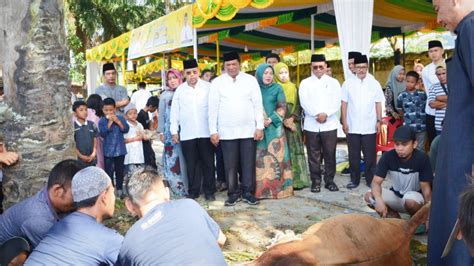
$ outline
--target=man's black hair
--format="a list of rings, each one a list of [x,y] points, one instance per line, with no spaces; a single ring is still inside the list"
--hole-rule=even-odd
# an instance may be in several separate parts
[[[418,81],[420,77],[418,73],[414,71],[409,71],[406,73],[406,77],[410,77],[409,76],[413,77]]]
[[[459,214],[458,216],[460,229],[464,240],[470,249],[474,249],[474,186],[471,185],[460,197]]]
[[[115,108],[116,104],[116,103],[114,99],[112,98],[107,98],[103,100],[103,106],[108,105],[113,105]]]
[[[158,107],[159,103],[159,100],[157,96],[154,96],[150,97],[147,101],[146,106]]]
[[[79,108],[81,106],[86,106],[87,108],[87,104],[84,101],[80,100],[79,101],[75,101],[73,104],[72,109],[74,113],[78,107]]]
[[[209,69],[206,69],[201,72],[201,76],[202,76],[206,73],[208,72],[213,73],[213,71]]]
[[[81,161],[68,159],[69,160],[64,160],[55,165],[50,172],[47,184],[48,189],[52,188],[56,184],[63,186],[70,186],[73,176],[79,171],[85,167],[85,166]]]
[[[94,206],[98,199],[100,195],[97,195],[97,196],[87,199],[83,200],[79,202],[74,202],[74,207],[77,209],[84,208],[88,208]]]
[[[274,53],[270,53],[270,54],[266,56],[265,61],[266,61],[270,58],[276,58],[279,63],[281,61],[279,55]]]
[[[139,82],[137,86],[138,88],[142,88],[145,89],[147,84],[144,82]]]

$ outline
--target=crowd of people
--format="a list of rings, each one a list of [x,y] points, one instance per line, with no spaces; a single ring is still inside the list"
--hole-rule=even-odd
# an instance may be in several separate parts
[[[350,180],[346,187],[353,190],[360,185],[362,171],[369,191],[361,197],[382,217],[400,217],[400,213],[415,214],[425,203],[430,202],[434,172],[428,152],[442,132],[449,92],[441,42],[434,40],[427,43],[432,63],[422,69],[421,75],[416,71],[407,71],[401,66],[395,66],[384,89],[370,73],[367,56],[355,51],[348,53],[350,76],[342,85],[328,73],[328,64],[323,54],[311,55],[311,76],[303,80],[298,88],[290,79],[290,68],[275,54],[268,55],[265,63],[258,66],[254,76],[241,71],[240,58],[236,52],[224,53],[224,73],[214,78],[210,71],[201,72],[195,59],[185,60],[183,72],[171,68],[166,74],[166,87],[159,98],[146,91],[146,83],[138,83],[138,89],[130,98],[125,88],[116,84],[116,72],[113,63],[103,65],[104,83],[85,101],[75,101],[72,107],[77,159],[60,162],[51,170],[46,187],[36,195],[9,208],[0,218],[0,243],[12,250],[20,251],[4,261],[26,260],[26,265],[49,264],[144,264],[199,264],[226,265],[220,248],[227,240],[218,225],[195,200],[203,193],[206,201],[215,201],[215,192],[227,190],[226,206],[234,206],[241,200],[250,205],[257,205],[260,199],[279,199],[293,196],[294,190],[309,187],[311,192],[320,193],[322,185],[330,192],[338,191],[340,186],[335,183],[337,131],[341,126],[346,135],[349,154]],[[127,209],[139,219],[124,236],[103,225],[103,221],[113,216],[116,196],[124,198]],[[377,164],[376,139],[381,130],[383,104],[391,122],[403,121],[393,134],[394,149],[383,154]],[[162,170],[159,174],[152,142],[160,140],[163,144]],[[390,177],[392,185],[389,189],[381,187],[385,179]],[[465,196],[462,202],[472,209],[474,203]],[[365,169],[361,171],[362,152]]]

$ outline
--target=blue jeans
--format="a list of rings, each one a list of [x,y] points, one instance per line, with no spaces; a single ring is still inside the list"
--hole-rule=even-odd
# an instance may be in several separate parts
[[[123,156],[111,157],[104,157],[105,171],[108,174],[117,190],[122,190],[123,186],[124,168],[124,161],[125,155],[121,155]],[[115,183],[114,180],[114,172],[115,174]]]

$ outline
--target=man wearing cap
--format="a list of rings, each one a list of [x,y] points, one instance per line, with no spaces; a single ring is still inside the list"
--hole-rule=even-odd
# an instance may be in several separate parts
[[[362,55],[360,52],[354,51],[350,51],[348,54],[348,65],[349,69],[351,72],[353,77],[356,77],[356,70],[355,66],[354,61],[355,58]]]
[[[55,223],[66,214],[73,210],[73,200],[71,190],[71,180],[76,173],[83,168],[83,164],[76,160],[64,160],[55,165],[49,174],[47,185],[43,188],[35,195],[16,204],[6,210],[0,217],[0,244],[14,237],[21,237],[27,239],[32,248],[36,247]]]
[[[31,251],[30,245],[26,239],[19,237],[15,237],[0,245],[0,265],[6,265],[10,266],[23,265],[25,262]]]
[[[433,197],[430,214],[430,230],[428,238],[428,265],[474,265],[474,258],[469,253],[467,246],[461,240],[454,244],[451,251],[447,257],[441,258],[442,254],[459,212],[459,197],[469,184],[469,177],[474,175],[473,171],[474,159],[474,75],[474,1],[470,0],[445,1],[433,0],[433,6],[438,15],[438,23],[457,35],[453,56],[447,63],[447,70],[449,90],[448,106],[445,117],[436,166],[436,176],[433,186]]]
[[[53,226],[46,236],[34,250],[27,260],[25,265],[65,265],[69,264],[82,265],[115,265],[123,239],[123,237],[113,229],[106,228],[102,223],[113,216],[115,205],[115,199],[114,188],[109,177],[104,170],[94,166],[90,166],[81,170],[73,177],[72,184],[73,199],[77,210]]]
[[[223,246],[226,239],[219,226],[196,201],[188,199],[170,200],[170,190],[163,178],[153,169],[143,169],[136,172],[131,176],[126,185],[127,197],[125,203],[131,214],[139,217],[138,221],[128,230],[120,250],[119,261],[121,265],[227,265],[219,245]]]
[[[115,99],[116,109],[119,113],[119,114],[123,115],[123,109],[130,101],[128,96],[127,91],[124,87],[116,84],[117,73],[115,67],[113,63],[107,63],[103,65],[103,71],[104,83],[95,90],[95,94],[101,95],[103,101],[106,98],[111,98]]]
[[[214,152],[214,147],[210,141],[210,135],[208,123],[208,115],[209,91],[211,84],[199,78],[200,72],[196,59],[184,60],[184,75],[187,80],[178,87],[173,98],[170,116],[170,129],[172,136],[172,140],[175,144],[180,142],[186,162],[188,182],[189,182],[188,197],[194,199],[199,197],[202,182],[202,188],[204,192],[206,200],[215,200],[214,194],[216,190],[215,177]],[[200,163],[203,181],[201,179],[201,174],[196,170],[199,162]]]
[[[240,58],[236,52],[224,54],[224,65],[226,72],[213,80],[209,95],[209,128],[211,135],[211,142],[216,146],[220,143],[223,151],[224,163],[226,178],[228,185],[228,199],[225,204],[228,206],[234,206],[243,197],[244,201],[250,204],[257,204],[258,200],[254,197],[256,182],[256,141],[263,139],[263,107],[262,98],[259,85],[255,77],[240,71]],[[241,183],[239,187],[239,180],[237,175],[238,170],[241,174]]]
[[[341,105],[341,87],[337,80],[326,75],[326,60],[324,55],[320,54],[314,54],[311,58],[312,75],[301,82],[299,92],[299,97],[301,105],[304,110],[305,116],[303,128],[306,136],[306,142],[308,154],[308,161],[312,183],[311,192],[315,193],[320,192],[321,186],[321,157],[324,157],[325,167],[325,188],[331,191],[339,191],[338,187],[334,182],[334,177],[336,170],[336,159],[337,129],[339,125],[337,114]]]
[[[351,181],[346,187],[352,189],[358,187],[360,180],[360,167],[361,151],[363,152],[365,165],[365,176],[367,187],[371,184],[376,165],[376,134],[380,129],[380,121],[382,114],[382,103],[384,100],[384,95],[380,83],[368,74],[368,59],[366,55],[356,56],[354,61],[357,77],[345,81],[342,87],[342,107],[341,118],[344,132],[347,136]]]
[[[265,61],[265,62],[273,67],[280,62],[280,58],[278,54],[272,53],[270,53],[270,54],[266,56]]]
[[[433,174],[430,163],[429,157],[423,152],[417,149],[416,132],[408,126],[402,126],[395,130],[393,137],[395,144],[395,149],[384,153],[379,161],[370,191],[365,194],[365,200],[370,207],[374,208],[381,217],[392,217],[400,218],[399,213],[406,213],[413,215],[426,203],[431,200],[431,183],[433,179]],[[392,182],[392,187],[389,189],[382,188],[382,184],[388,175]]]
[[[443,53],[444,55],[444,50],[442,44],[439,40],[432,40],[428,42],[428,55],[432,61],[432,62],[423,68],[421,75],[426,92],[428,98],[433,98],[435,93],[433,87],[435,84],[439,83],[439,79],[436,75],[436,67],[444,62]],[[436,136],[435,121],[436,109],[431,107],[428,100],[426,103],[425,109],[426,117],[426,128],[428,143],[431,143]]]

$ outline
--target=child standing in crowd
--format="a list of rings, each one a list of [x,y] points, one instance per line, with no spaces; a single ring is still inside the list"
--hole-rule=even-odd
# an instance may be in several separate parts
[[[125,156],[124,163],[125,167],[126,177],[127,179],[137,168],[143,167],[144,163],[144,157],[142,140],[146,140],[147,139],[144,133],[143,125],[137,122],[137,109],[133,103],[129,103],[124,110],[126,119],[129,126],[129,131],[124,136],[127,152]]]
[[[116,109],[115,100],[111,98],[107,98],[103,100],[103,112],[105,116],[99,120],[99,129],[100,135],[104,138],[103,145],[105,168],[106,172],[112,180],[117,190],[117,195],[122,196],[123,179],[124,173],[124,160],[127,153],[123,134],[127,133],[129,130],[129,126],[125,119],[120,115],[116,115],[115,111]],[[116,181],[114,183],[114,172]]]
[[[87,99],[86,104],[87,102],[88,111],[87,120],[93,121],[97,128],[100,119],[103,115],[102,108],[102,98],[97,94],[91,94]],[[100,168],[105,170],[104,164],[103,145],[103,141],[100,135],[98,134],[96,138],[96,158],[97,162],[96,166]]]
[[[416,88],[420,77],[418,73],[414,71],[409,71],[406,75],[406,90],[399,95],[397,99],[397,107],[402,109],[404,118],[404,124],[409,126],[415,130],[418,144],[417,148],[424,152],[426,129],[426,118],[425,107],[427,99],[427,95],[424,91],[418,90]]]
[[[96,138],[98,135],[98,131],[96,126],[93,121],[87,120],[88,111],[87,104],[83,101],[75,101],[72,108],[75,116],[74,129],[74,137],[76,145],[76,152],[78,159],[84,163],[89,166],[94,166],[96,163],[96,151],[97,143]]]
[[[156,111],[158,107],[159,99],[155,96],[151,96],[153,97],[148,98],[145,108],[139,111],[138,115],[136,120],[142,125],[144,130],[156,130],[158,123],[158,115]],[[155,157],[155,153],[152,147],[152,141],[147,139],[147,140],[143,139],[143,145],[144,161],[145,165],[153,167],[155,169],[157,169],[157,166]],[[153,117],[150,119],[149,113],[153,113]]]

